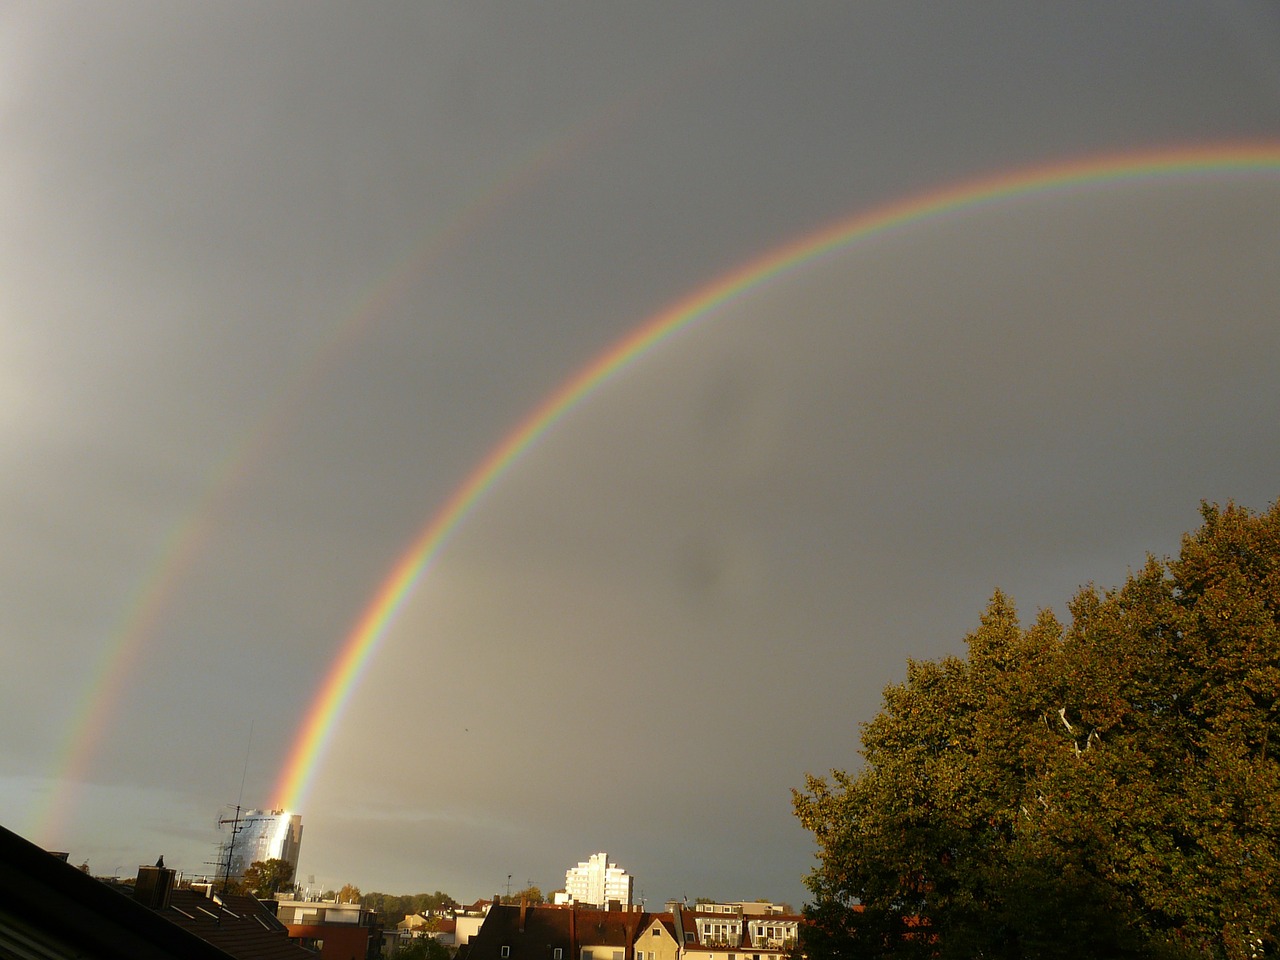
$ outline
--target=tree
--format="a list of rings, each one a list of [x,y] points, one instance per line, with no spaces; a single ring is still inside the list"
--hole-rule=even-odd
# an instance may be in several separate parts
[[[520,904],[523,900],[532,905],[539,905],[546,902],[544,895],[538,886],[531,885],[512,894],[501,896],[500,902],[506,904]]]
[[[377,912],[385,919],[397,920],[407,915],[440,913],[458,907],[456,901],[450,895],[438,890],[433,893],[421,893],[410,895],[394,895],[378,892],[372,892],[362,895],[361,902],[366,908]]]
[[[1068,606],[1073,619],[1066,629],[1046,612],[1024,630],[1009,599],[997,591],[967,642],[967,656],[908,663],[906,681],[886,688],[882,710],[862,731],[863,769],[809,778],[794,796],[795,812],[819,843],[818,865],[805,881],[814,895],[803,945],[810,957],[1138,957],[1194,955],[1236,960],[1280,948],[1280,757],[1280,504],[1259,516],[1229,503],[1226,508],[1202,505],[1202,528],[1185,537],[1177,559],[1149,561],[1114,592],[1087,587]]]
[[[406,944],[399,945],[391,956],[396,960],[450,960],[450,953],[448,948],[432,937],[419,937]]]
[[[270,859],[266,861],[254,861],[246,870],[241,881],[241,887],[258,898],[271,899],[278,891],[290,888],[293,878],[294,868],[289,862],[279,859]]]
[[[358,887],[348,883],[343,886],[337,893],[335,898],[338,903],[358,903],[362,901],[361,892]]]
[[[413,895],[412,900],[413,912],[421,913],[442,912],[455,909],[459,906],[456,900],[446,893],[437,890],[433,893],[422,893]]]

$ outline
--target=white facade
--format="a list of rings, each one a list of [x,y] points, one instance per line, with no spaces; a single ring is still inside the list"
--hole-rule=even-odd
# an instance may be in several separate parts
[[[611,901],[616,901],[627,906],[632,903],[634,879],[621,868],[608,862],[607,854],[601,851],[566,872],[565,895],[572,902],[604,907]]]

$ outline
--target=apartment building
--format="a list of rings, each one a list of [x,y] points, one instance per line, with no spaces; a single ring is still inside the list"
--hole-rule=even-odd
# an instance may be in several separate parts
[[[607,853],[601,851],[566,871],[565,892],[557,895],[557,903],[574,903],[585,906],[606,907],[611,903],[630,905],[633,899],[634,879],[615,863],[609,863]]]

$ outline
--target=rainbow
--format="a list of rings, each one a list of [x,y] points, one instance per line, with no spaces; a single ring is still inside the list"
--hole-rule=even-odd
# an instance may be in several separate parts
[[[617,372],[687,328],[774,279],[847,248],[850,244],[954,213],[1024,197],[1136,182],[1242,175],[1280,175],[1280,141],[1191,146],[1088,157],[998,173],[907,197],[848,217],[770,251],[712,281],[643,322],[553,390],[502,439],[437,510],[399,558],[347,636],[304,717],[274,792],[273,807],[300,809],[344,708],[358,687],[361,676],[405,602],[459,526],[485,494],[538,439]]]
[[[66,726],[57,758],[52,797],[36,816],[30,833],[50,845],[66,842],[61,837],[75,800],[76,789],[87,777],[94,756],[135,665],[163,622],[171,600],[216,534],[217,521],[228,503],[293,423],[318,384],[383,317],[408,294],[434,262],[457,249],[490,222],[574,160],[607,141],[612,131],[679,92],[694,75],[709,72],[723,58],[743,54],[767,32],[756,30],[743,34],[727,33],[711,51],[701,50],[658,82],[607,102],[572,128],[541,139],[503,165],[476,192],[462,200],[441,225],[423,232],[405,255],[385,269],[281,382],[263,417],[251,426],[213,468],[194,505],[167,534],[149,567],[127,597],[100,650],[88,688]]]

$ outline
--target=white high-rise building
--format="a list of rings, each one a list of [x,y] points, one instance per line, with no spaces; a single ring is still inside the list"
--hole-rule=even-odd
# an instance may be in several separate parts
[[[634,879],[616,864],[609,863],[607,853],[599,852],[566,872],[565,890],[567,899],[573,902],[606,908],[611,901],[616,901],[627,906],[632,903]]]

